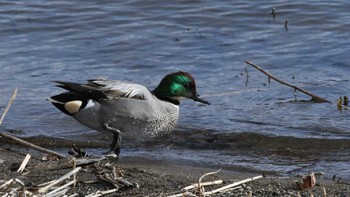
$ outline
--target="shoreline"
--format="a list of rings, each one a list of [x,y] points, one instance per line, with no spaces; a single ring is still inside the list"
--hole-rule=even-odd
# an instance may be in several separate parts
[[[198,182],[200,177],[209,172],[213,172],[219,170],[215,167],[195,165],[148,158],[126,156],[119,159],[107,159],[91,165],[82,166],[82,170],[77,173],[77,185],[68,189],[68,194],[78,194],[78,196],[84,196],[99,191],[109,190],[114,188],[112,185],[98,178],[99,174],[94,171],[96,165],[102,166],[109,165],[115,166],[122,175],[124,179],[138,186],[139,187],[127,187],[120,185],[119,190],[112,194],[108,194],[104,196],[169,196],[180,192],[182,188]],[[317,177],[316,186],[310,189],[300,190],[297,187],[296,182],[302,182],[302,177],[280,177],[273,175],[266,175],[266,177],[244,184],[244,187],[234,190],[211,195],[209,196],[309,196],[312,194],[315,196],[324,196],[325,192],[330,196],[350,196],[349,183],[338,183],[334,181]],[[28,162],[29,167],[44,163],[45,165],[56,161],[41,161],[41,157],[46,154],[39,153],[30,149],[11,144],[1,143],[0,150],[0,166],[2,170],[0,172],[1,181],[5,181],[15,177],[22,179],[31,187],[51,180],[61,176],[72,169],[35,170],[33,169],[25,173],[19,173],[10,170],[15,164],[19,165],[22,161],[27,153],[32,154],[32,159]],[[205,187],[205,191],[209,191],[239,181],[261,175],[257,172],[247,172],[239,169],[235,170],[231,169],[222,169],[217,173],[203,178],[203,181],[223,180],[223,184]]]

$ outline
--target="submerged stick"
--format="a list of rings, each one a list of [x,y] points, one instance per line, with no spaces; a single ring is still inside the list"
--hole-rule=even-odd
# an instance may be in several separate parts
[[[311,97],[312,97],[312,101],[316,102],[317,103],[331,103],[331,102],[327,100],[309,92],[303,89],[289,83],[281,80],[277,78],[268,72],[263,69],[259,66],[251,62],[246,60],[245,63],[246,63],[252,66],[269,77],[269,79],[272,79],[284,85],[288,86],[305,94]]]

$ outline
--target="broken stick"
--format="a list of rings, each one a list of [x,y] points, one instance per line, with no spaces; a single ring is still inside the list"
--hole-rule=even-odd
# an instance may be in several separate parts
[[[259,66],[251,62],[246,60],[245,63],[250,65],[254,67],[269,77],[269,79],[272,79],[284,85],[288,86],[305,94],[313,98],[311,100],[317,103],[331,103],[331,102],[327,100],[309,92],[303,89],[291,84],[281,80],[277,78],[268,72],[263,69]]]

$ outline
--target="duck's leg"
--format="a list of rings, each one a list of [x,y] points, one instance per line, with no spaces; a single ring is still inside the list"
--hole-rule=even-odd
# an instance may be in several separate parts
[[[104,126],[104,129],[112,133],[113,133],[113,140],[108,153],[112,153],[114,152],[119,158],[121,143],[122,139],[121,132],[120,130],[109,126],[108,123],[106,123],[102,126]]]

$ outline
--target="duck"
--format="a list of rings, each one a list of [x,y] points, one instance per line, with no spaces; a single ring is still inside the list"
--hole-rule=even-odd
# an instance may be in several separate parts
[[[142,85],[134,83],[116,80],[100,79],[87,80],[84,84],[80,83],[59,81],[53,81],[57,87],[65,89],[65,92],[52,96],[47,100],[62,112],[72,117],[83,125],[100,132],[108,132],[113,134],[113,139],[107,154],[112,154],[119,157],[122,139],[122,135],[126,133],[134,133],[136,137],[147,136],[152,137],[171,132],[175,127],[179,118],[179,106],[181,101],[186,98],[208,105],[211,104],[200,97],[196,89],[196,84],[194,79],[189,73],[182,71],[172,73],[168,74],[162,79],[157,87],[152,91]]]

